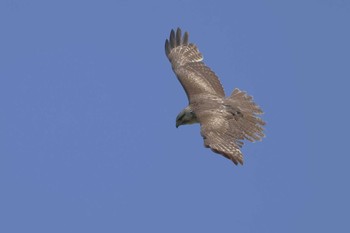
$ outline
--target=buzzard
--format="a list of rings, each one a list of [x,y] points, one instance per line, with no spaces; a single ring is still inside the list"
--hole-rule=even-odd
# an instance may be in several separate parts
[[[201,134],[204,140],[204,146],[219,154],[229,159],[236,165],[239,163],[243,165],[243,156],[240,149],[243,145],[243,140],[247,139],[252,142],[260,140],[264,137],[263,128],[265,122],[258,116],[263,113],[259,106],[254,103],[253,98],[246,93],[236,88],[229,97],[225,97],[224,89],[215,73],[207,66],[203,62],[203,57],[195,44],[189,42],[189,35],[186,31],[183,36],[179,27],[176,32],[171,29],[170,38],[165,40],[165,51],[173,70],[184,89],[187,95],[190,104],[180,112],[176,119],[176,127],[182,125],[199,123],[201,127]]]

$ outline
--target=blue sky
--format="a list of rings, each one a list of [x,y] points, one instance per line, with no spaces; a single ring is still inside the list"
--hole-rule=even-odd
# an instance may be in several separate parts
[[[349,153],[347,147],[349,126],[350,30],[350,3],[342,0],[263,1],[47,1],[1,0],[0,6],[0,232],[271,232],[349,232]],[[179,26],[190,33],[190,41],[197,44],[206,62],[220,77],[227,95],[236,87],[248,92],[265,111],[267,137],[260,143],[247,143],[243,149],[245,166],[235,166],[228,160],[204,148],[198,125],[175,128],[175,116],[188,103],[185,94],[173,73],[164,52],[164,43],[171,29]]]

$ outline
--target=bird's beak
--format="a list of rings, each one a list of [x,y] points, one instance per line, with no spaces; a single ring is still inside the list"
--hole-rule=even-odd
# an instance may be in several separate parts
[[[177,129],[180,125],[177,121],[176,123],[176,127]]]

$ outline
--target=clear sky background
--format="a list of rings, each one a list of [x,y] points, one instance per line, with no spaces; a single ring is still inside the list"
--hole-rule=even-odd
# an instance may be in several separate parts
[[[350,232],[349,142],[350,34],[350,2],[343,0],[305,0],[281,1],[277,0],[233,1],[107,1],[68,0],[51,1],[0,0],[0,232],[68,233],[73,232],[249,232],[254,233],[289,232]],[[243,149],[245,166],[239,166],[203,147],[198,125],[175,128],[175,118],[181,109],[187,105],[185,93],[173,73],[164,52],[164,43],[171,29],[179,26],[190,33],[190,41],[196,43],[203,54],[206,62],[220,77],[227,95],[236,87],[247,91],[265,111],[267,137],[260,143],[247,143]]]

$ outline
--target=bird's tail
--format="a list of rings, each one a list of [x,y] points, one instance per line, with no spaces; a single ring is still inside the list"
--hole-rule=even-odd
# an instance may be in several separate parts
[[[232,93],[226,100],[226,105],[230,106],[232,110],[233,109],[232,113],[235,119],[233,122],[234,126],[239,128],[242,133],[241,139],[246,139],[250,141],[259,141],[265,136],[263,132],[263,127],[266,123],[258,116],[264,113],[259,106],[254,102],[252,96],[250,96],[245,92],[241,91],[236,88]]]

